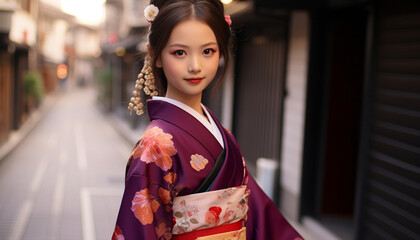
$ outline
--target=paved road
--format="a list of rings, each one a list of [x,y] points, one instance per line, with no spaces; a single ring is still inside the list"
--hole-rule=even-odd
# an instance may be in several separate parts
[[[51,110],[39,124],[13,152],[0,162],[0,239],[11,240],[45,240],[49,239],[78,240],[110,239],[114,226],[123,190],[125,165],[132,146],[117,133],[95,104],[95,93],[91,88],[73,90],[61,96]]]

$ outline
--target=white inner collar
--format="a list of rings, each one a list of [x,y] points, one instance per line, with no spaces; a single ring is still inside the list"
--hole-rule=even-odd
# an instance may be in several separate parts
[[[172,104],[182,109],[194,117],[208,129],[213,135],[224,149],[224,145],[222,135],[215,122],[203,104],[201,104],[201,106],[204,112],[208,119],[208,120],[203,116],[195,110],[189,106],[179,101],[170,98],[158,96],[153,96],[152,100],[159,100],[167,102]]]

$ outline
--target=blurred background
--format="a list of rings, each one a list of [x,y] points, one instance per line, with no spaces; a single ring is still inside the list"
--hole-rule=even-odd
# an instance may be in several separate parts
[[[420,239],[420,1],[411,0],[225,0],[226,13],[231,15],[235,42],[231,67],[219,92],[206,92],[203,100],[213,111],[225,127],[232,131],[239,142],[249,170],[282,212],[306,239]],[[143,16],[143,9],[149,2],[142,0],[0,0],[0,238],[9,240],[28,239],[111,239],[124,185],[125,164],[132,148],[148,124],[147,112],[140,118],[126,109],[134,87],[134,83],[143,64],[148,25]]]

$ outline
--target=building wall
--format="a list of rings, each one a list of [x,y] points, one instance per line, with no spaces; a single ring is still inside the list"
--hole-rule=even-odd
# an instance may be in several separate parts
[[[6,141],[11,130],[12,126],[11,120],[12,120],[11,116],[12,112],[12,93],[13,87],[11,79],[12,79],[12,75],[11,68],[12,70],[11,59],[10,54],[2,49],[0,51],[0,145]]]
[[[235,114],[233,130],[247,164],[248,169],[252,175],[256,176],[256,163],[259,158],[268,158],[278,162],[280,158],[281,124],[282,118],[282,106],[286,49],[286,20],[282,18],[275,21],[271,19],[265,22],[254,22],[246,27],[238,38],[238,51],[236,56],[235,107]]]
[[[281,160],[280,175],[280,185],[281,189],[280,198],[280,208],[285,215],[293,219],[297,219],[299,211],[299,202],[303,149],[303,144],[305,113],[306,96],[307,74],[309,46],[309,17],[307,12],[301,11],[295,11],[291,13],[290,20],[289,41],[286,72],[286,87],[287,94],[284,100],[284,112]]]
[[[420,189],[419,181],[420,177],[420,80],[420,3],[416,1],[404,1],[389,0],[381,1],[378,7],[375,25],[375,34],[373,42],[373,56],[372,77],[369,81],[369,89],[365,108],[362,138],[364,142],[361,149],[360,170],[359,175],[361,176],[359,188],[360,192],[357,239],[420,239],[419,199]]]

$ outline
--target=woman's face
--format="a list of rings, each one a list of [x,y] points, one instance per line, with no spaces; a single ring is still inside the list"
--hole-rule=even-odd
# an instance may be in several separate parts
[[[218,67],[220,54],[215,34],[208,25],[202,22],[192,19],[180,23],[173,28],[171,35],[156,64],[157,67],[162,67],[167,80],[167,86],[166,97],[181,101],[193,97],[201,97],[202,92],[211,82],[215,77]]]

